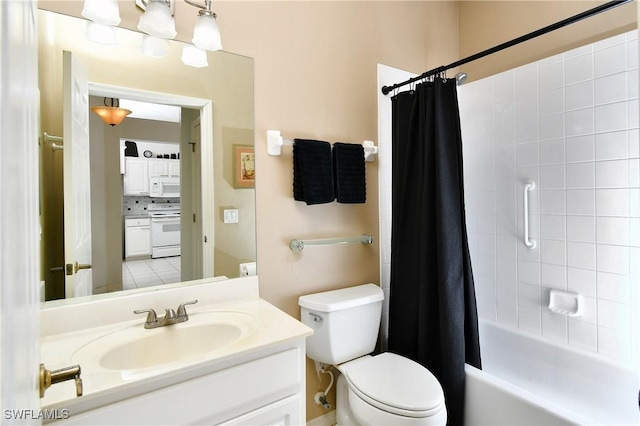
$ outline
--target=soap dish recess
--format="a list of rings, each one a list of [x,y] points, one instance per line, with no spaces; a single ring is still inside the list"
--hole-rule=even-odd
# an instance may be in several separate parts
[[[552,289],[550,291],[548,310],[552,312],[567,316],[581,316],[582,314],[583,305],[582,294],[577,293]]]

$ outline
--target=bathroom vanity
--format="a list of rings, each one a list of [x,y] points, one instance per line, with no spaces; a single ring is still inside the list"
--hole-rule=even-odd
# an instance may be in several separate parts
[[[65,302],[42,311],[42,361],[49,370],[80,364],[84,394],[76,398],[76,385],[71,381],[57,384],[48,389],[42,401],[42,409],[59,416],[50,423],[63,424],[303,424],[305,420],[305,337],[312,334],[311,329],[258,297],[258,277],[249,277],[230,281],[205,282],[198,285],[181,286],[114,298],[104,298],[88,303]],[[144,329],[145,315],[134,315],[132,310],[154,308],[161,317],[165,308],[175,308],[181,303],[198,298],[198,304],[187,306],[189,319],[185,322],[152,329]]]

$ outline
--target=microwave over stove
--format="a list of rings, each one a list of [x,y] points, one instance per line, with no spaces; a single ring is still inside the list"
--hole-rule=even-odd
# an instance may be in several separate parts
[[[150,186],[149,193],[150,197],[178,198],[180,197],[180,179],[173,177],[150,177]]]

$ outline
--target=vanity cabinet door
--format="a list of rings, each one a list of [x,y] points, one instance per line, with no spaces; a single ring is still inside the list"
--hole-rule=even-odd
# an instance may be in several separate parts
[[[295,395],[253,411],[244,415],[224,422],[224,425],[281,425],[285,426],[294,425],[303,425],[305,420],[300,417],[300,407],[302,403],[300,395]]]
[[[195,378],[153,390],[151,383],[143,384],[146,388],[143,393],[88,411],[76,414],[71,410],[69,419],[53,422],[53,424],[80,425],[105,424],[114,425],[151,424],[155,425],[218,424],[275,424],[292,425],[303,424],[305,414],[303,397],[304,387],[304,340],[292,342],[296,346],[275,353],[265,354],[256,354],[251,358],[240,359],[238,364]]]

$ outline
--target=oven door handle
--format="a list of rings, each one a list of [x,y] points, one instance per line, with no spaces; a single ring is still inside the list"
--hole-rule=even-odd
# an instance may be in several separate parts
[[[160,222],[175,221],[180,219],[180,216],[178,215],[174,216],[170,216],[156,217],[152,217],[151,220],[153,222]]]

